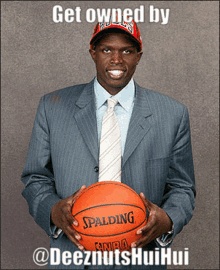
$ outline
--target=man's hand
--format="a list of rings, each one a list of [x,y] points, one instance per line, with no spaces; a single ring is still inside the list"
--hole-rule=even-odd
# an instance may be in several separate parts
[[[152,203],[148,200],[145,197],[143,193],[140,193],[140,196],[144,203],[149,213],[147,224],[141,228],[136,232],[138,235],[142,234],[142,235],[137,241],[132,243],[130,247],[134,247],[141,248],[156,238],[169,231],[172,229],[172,221],[163,209]]]
[[[79,190],[72,195],[56,203],[52,209],[51,214],[51,219],[54,224],[55,225],[63,231],[67,236],[80,250],[84,250],[84,247],[78,242],[81,238],[81,237],[74,229],[72,225],[73,224],[78,227],[78,223],[77,221],[72,215],[72,208],[74,204],[74,203],[79,195],[86,187],[84,184]]]

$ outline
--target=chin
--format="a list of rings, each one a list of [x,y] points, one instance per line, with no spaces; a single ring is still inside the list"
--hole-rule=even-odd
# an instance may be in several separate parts
[[[114,90],[115,89],[117,91],[121,90],[127,85],[123,82],[121,83],[116,83],[107,85],[112,88]]]
[[[119,79],[113,79],[115,80],[111,79],[109,80],[109,84],[107,85],[117,88],[123,88],[127,85],[130,80],[126,81],[128,80],[124,81],[126,80],[123,78]]]
[[[98,80],[104,88],[108,91],[116,92],[116,93],[123,89],[129,82],[131,80],[125,80],[125,78],[121,78],[117,80],[118,79],[112,79],[108,77],[106,77],[103,81],[103,78],[101,77],[99,77]]]

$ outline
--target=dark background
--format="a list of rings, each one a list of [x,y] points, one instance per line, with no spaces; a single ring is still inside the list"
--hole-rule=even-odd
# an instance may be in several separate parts
[[[219,228],[218,171],[218,129],[219,121],[218,117],[219,59],[219,1],[151,1],[147,2],[131,1],[26,1],[2,1],[2,105],[2,142],[1,225],[1,267],[9,269],[32,269],[39,268],[33,262],[32,255],[35,249],[39,247],[49,248],[49,238],[41,228],[37,225],[29,214],[27,204],[21,195],[23,187],[20,177],[23,169],[36,111],[40,97],[49,92],[72,85],[89,82],[95,75],[95,67],[88,52],[90,40],[95,23],[86,23],[85,12],[89,8],[137,8],[142,4],[145,6],[145,22],[139,24],[143,42],[143,56],[139,64],[134,78],[142,86],[167,95],[186,105],[189,109],[197,191],[196,207],[192,220],[175,239],[171,250],[183,250],[186,246],[189,250],[190,266],[169,266],[173,269],[218,269],[219,239],[218,232]],[[58,4],[65,8],[81,7],[81,23],[54,23],[52,19],[52,7]],[[160,23],[149,23],[149,7],[150,3],[156,8],[170,8],[169,22],[166,26]]]

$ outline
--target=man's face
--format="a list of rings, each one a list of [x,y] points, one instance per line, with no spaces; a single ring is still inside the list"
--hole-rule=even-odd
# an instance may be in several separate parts
[[[141,58],[142,52],[137,52],[137,49],[132,42],[130,42],[126,34],[120,33],[110,33],[103,38],[102,38],[94,50],[90,50],[90,53],[96,65],[97,73],[97,78],[99,82],[111,95],[115,95],[120,91],[128,84],[132,77],[135,71],[137,64]]]

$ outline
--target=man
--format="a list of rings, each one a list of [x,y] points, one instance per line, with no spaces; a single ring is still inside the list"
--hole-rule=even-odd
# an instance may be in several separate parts
[[[139,30],[136,24],[131,22],[97,24],[90,42],[90,53],[96,65],[97,77],[90,83],[66,88],[46,95],[42,98],[39,104],[22,179],[25,184],[23,195],[29,203],[30,211],[35,220],[47,233],[51,238],[51,247],[58,247],[62,252],[66,250],[73,252],[78,249],[84,250],[83,246],[78,242],[82,237],[73,229],[72,224],[77,226],[78,222],[71,214],[71,210],[77,197],[85,187],[101,180],[101,176],[103,172],[101,154],[102,149],[103,119],[110,102],[115,102],[114,114],[120,131],[120,154],[119,165],[120,169],[115,180],[123,182],[139,193],[149,213],[147,224],[135,233],[142,235],[139,240],[132,243],[132,247],[141,247],[145,250],[149,250],[155,247],[167,247],[175,236],[191,218],[194,205],[195,188],[188,113],[185,106],[172,99],[155,92],[142,88],[133,81],[133,75],[142,55],[142,43]],[[69,266],[57,265],[58,269],[65,268],[80,269],[73,265]],[[119,269],[124,266],[110,266]],[[132,266],[133,270],[142,266]]]

